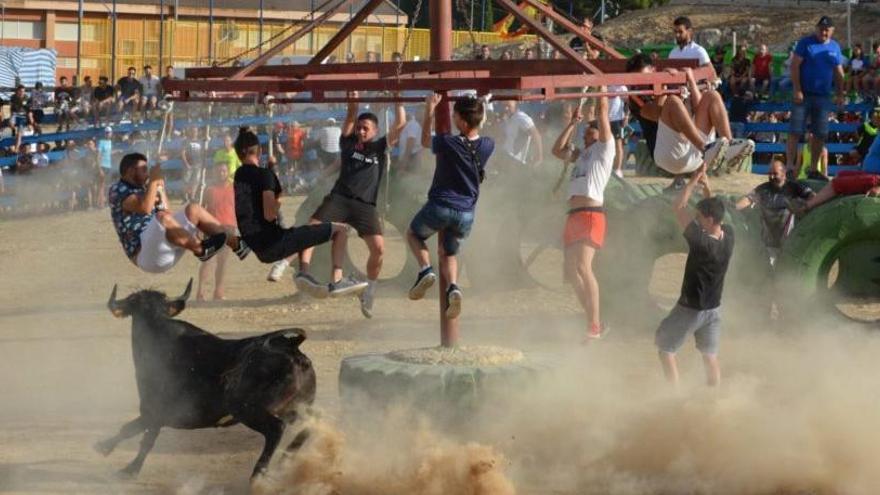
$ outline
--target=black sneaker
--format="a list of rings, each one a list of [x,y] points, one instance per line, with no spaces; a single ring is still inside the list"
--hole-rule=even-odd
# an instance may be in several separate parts
[[[437,277],[432,268],[429,267],[419,272],[417,280],[410,290],[408,295],[410,300],[419,300],[423,298],[428,290],[436,281]]]
[[[201,244],[202,245],[203,253],[197,256],[199,260],[203,262],[207,261],[217,254],[226,244],[227,237],[227,233],[219,233],[204,239]]]
[[[450,284],[446,293],[447,302],[446,317],[450,319],[456,318],[460,315],[463,296],[461,289],[455,284]]]
[[[296,286],[299,290],[315,298],[321,299],[329,297],[329,288],[327,284],[322,284],[311,275],[305,272],[297,272],[293,279]]]
[[[664,192],[677,192],[684,188],[686,184],[686,181],[683,175],[676,175],[673,180],[671,184],[665,188],[664,187]]]
[[[240,260],[244,260],[251,252],[251,248],[247,245],[243,239],[239,237],[238,240],[238,249],[233,251]]]

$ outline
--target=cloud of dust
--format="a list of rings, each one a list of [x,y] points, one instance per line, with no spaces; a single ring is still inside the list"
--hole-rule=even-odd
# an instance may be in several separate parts
[[[461,442],[432,431],[426,420],[418,421],[414,428],[411,412],[398,409],[377,424],[366,425],[353,429],[341,430],[325,420],[310,419],[305,426],[310,429],[311,437],[302,449],[293,455],[284,456],[269,475],[255,482],[252,493],[256,495],[324,495],[347,493],[384,495],[407,494],[442,495],[446,494],[479,495],[511,495],[515,493],[513,485],[504,472],[505,459],[494,448],[472,442]]]

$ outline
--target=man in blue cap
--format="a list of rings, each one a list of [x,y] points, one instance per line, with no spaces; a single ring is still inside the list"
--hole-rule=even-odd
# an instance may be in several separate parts
[[[844,95],[844,73],[842,65],[843,57],[839,44],[831,38],[834,31],[833,21],[827,16],[822,16],[817,24],[815,33],[800,40],[797,44],[792,58],[791,73],[793,88],[793,105],[787,146],[786,163],[787,173],[796,178],[800,172],[799,165],[795,164],[796,150],[801,137],[805,132],[808,119],[812,136],[810,143],[811,153],[810,176],[818,174],[817,165],[828,134],[829,124],[829,114],[833,109],[831,98],[832,89],[836,88],[836,103],[842,106]]]

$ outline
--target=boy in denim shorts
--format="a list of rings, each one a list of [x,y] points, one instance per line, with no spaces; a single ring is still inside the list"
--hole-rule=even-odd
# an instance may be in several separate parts
[[[709,386],[719,386],[721,377],[718,355],[720,332],[720,304],[724,280],[734,246],[734,233],[730,226],[722,223],[725,212],[724,206],[719,198],[712,197],[704,165],[691,178],[681,192],[673,205],[677,220],[689,247],[680,299],[670,313],[662,322],[656,332],[655,341],[665,376],[674,384],[678,384],[679,376],[676,358],[676,353],[690,334],[694,334],[697,349],[702,353]],[[696,206],[696,217],[688,211],[688,202],[693,191],[698,184],[702,186],[704,198]]]
[[[474,220],[474,212],[485,167],[494,150],[494,141],[490,138],[478,136],[484,116],[484,102],[478,99],[458,100],[453,107],[453,122],[460,134],[439,133],[432,137],[431,132],[435,110],[442,97],[436,93],[427,97],[422,128],[422,146],[431,148],[436,157],[436,166],[427,202],[413,219],[407,233],[408,242],[420,266],[418,278],[409,292],[409,299],[420,300],[437,279],[430,262],[430,255],[425,241],[435,233],[439,233],[438,254],[441,269],[449,284],[446,295],[445,313],[448,318],[456,318],[461,313],[462,291],[457,285],[457,255],[462,240],[468,236]]]

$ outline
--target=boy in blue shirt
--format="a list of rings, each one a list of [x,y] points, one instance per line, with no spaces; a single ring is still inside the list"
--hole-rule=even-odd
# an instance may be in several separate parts
[[[439,233],[438,254],[441,269],[449,284],[446,295],[445,314],[450,319],[458,317],[461,311],[462,291],[457,285],[457,255],[461,242],[469,235],[474,219],[474,212],[486,164],[494,150],[494,141],[490,138],[479,136],[479,130],[484,118],[484,102],[479,99],[458,100],[453,107],[453,124],[461,134],[437,133],[432,139],[431,132],[435,110],[442,98],[440,94],[432,94],[426,100],[421,139],[423,147],[429,147],[436,156],[436,166],[427,202],[413,219],[407,233],[408,242],[420,266],[418,278],[409,292],[409,299],[420,300],[437,279],[430,262],[430,255],[425,241],[435,233]]]
[[[792,57],[791,74],[793,89],[793,103],[787,147],[786,163],[787,173],[794,178],[800,176],[800,165],[795,163],[797,146],[809,120],[812,137],[810,141],[811,153],[810,174],[815,176],[821,151],[827,139],[829,126],[829,114],[833,109],[830,95],[835,85],[837,89],[837,105],[843,105],[844,85],[843,58],[839,44],[832,39],[834,28],[832,20],[824,15],[817,24],[815,33],[800,40],[797,44]]]

